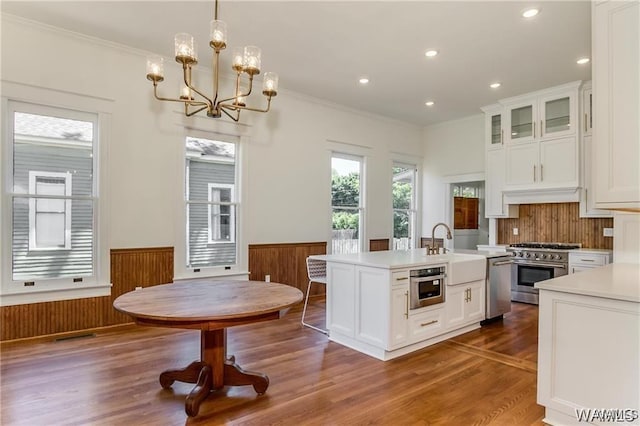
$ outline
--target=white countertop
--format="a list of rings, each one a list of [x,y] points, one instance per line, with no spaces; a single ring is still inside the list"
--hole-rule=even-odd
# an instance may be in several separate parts
[[[476,254],[471,254],[451,253],[435,255],[427,255],[425,247],[420,249],[368,252],[348,254],[314,255],[309,257],[316,259],[323,260],[330,262],[353,264],[357,265],[390,269],[413,267],[449,263],[485,257],[484,255]]]
[[[499,249],[497,250],[486,249],[481,250],[459,249],[453,249],[449,251],[453,253],[464,254],[471,254],[483,256],[487,258],[502,257],[510,257],[511,253]]]
[[[585,271],[567,275],[544,281],[535,284],[535,288],[542,290],[550,290],[576,294],[636,302],[640,303],[640,264],[613,263],[611,264]]]

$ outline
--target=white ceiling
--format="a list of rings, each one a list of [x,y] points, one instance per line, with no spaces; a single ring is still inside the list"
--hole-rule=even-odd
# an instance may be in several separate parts
[[[484,1],[459,2],[395,1],[224,1],[220,3],[220,18],[228,23],[229,47],[251,44],[262,48],[262,69],[279,73],[281,89],[286,89],[422,126],[480,113],[479,108],[503,98],[575,80],[590,80],[592,64],[576,65],[578,57],[590,56],[591,46],[590,1],[510,1],[506,2]],[[16,15],[167,56],[173,58],[173,35],[179,32],[191,32],[199,43],[200,64],[209,63],[208,32],[214,1],[184,2],[158,1],[119,1],[39,2],[2,0],[2,12]],[[521,17],[521,11],[531,4],[541,6],[541,14],[528,20]],[[430,48],[436,48],[440,53],[436,58],[426,58],[423,53]],[[357,78],[367,74],[371,83],[361,87]],[[499,80],[503,86],[496,90],[489,88],[489,83]],[[425,107],[426,100],[436,101],[433,107]],[[226,65],[229,55],[222,55]],[[146,73],[142,63],[140,73]]]

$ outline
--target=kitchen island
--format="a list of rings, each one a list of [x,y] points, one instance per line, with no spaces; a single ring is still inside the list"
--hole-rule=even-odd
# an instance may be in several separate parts
[[[359,351],[381,360],[389,360],[477,328],[485,316],[485,290],[486,258],[480,255],[466,254],[451,254],[427,255],[425,248],[405,251],[383,251],[338,255],[316,255],[311,258],[327,261],[327,311],[326,322],[330,340]],[[416,294],[416,280],[411,278],[412,272],[426,269],[437,270],[444,267],[444,275],[436,285],[441,285],[443,301],[427,306],[413,307]]]
[[[545,423],[553,425],[573,425],[582,424],[586,421],[597,423],[613,418],[625,424],[639,424],[640,401],[640,264],[613,264],[536,283],[540,295],[539,312],[538,399],[538,403],[545,407]]]

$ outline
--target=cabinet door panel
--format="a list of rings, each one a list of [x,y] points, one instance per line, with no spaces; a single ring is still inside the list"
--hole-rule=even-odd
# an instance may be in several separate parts
[[[465,308],[465,318],[467,322],[474,322],[483,320],[485,317],[485,302],[484,281],[479,281],[464,286],[469,289],[469,296]]]
[[[505,150],[498,150],[488,151],[486,155],[486,217],[502,216],[504,213],[503,196],[502,192],[505,181]]]
[[[542,141],[540,144],[540,165],[538,177],[538,181],[545,186],[578,186],[577,150],[577,146],[575,137],[564,138]]]
[[[386,335],[386,330],[388,330],[388,300],[389,276],[388,272],[382,269],[376,268],[356,267],[356,304],[355,308],[356,312],[356,338],[364,342],[380,347],[384,347]]]
[[[524,105],[526,106],[517,107],[510,109],[510,139],[515,141],[520,140],[531,139],[535,137],[534,133],[535,131],[534,105]]]
[[[574,94],[565,94],[559,95],[549,95],[541,97],[540,102],[539,138],[556,137],[575,134],[577,120],[576,97]]]
[[[393,287],[391,291],[391,313],[390,330],[389,343],[386,349],[392,349],[406,345],[408,334],[408,303],[408,285],[404,286]]]
[[[330,331],[341,333],[350,337],[355,337],[355,315],[354,311],[355,301],[355,267],[351,265],[329,263],[327,266],[328,282],[327,289],[327,325]]]
[[[538,159],[538,143],[527,144],[515,145],[508,147],[507,153],[506,182],[509,185],[533,185],[539,178],[539,171],[537,167]]]
[[[448,286],[446,289],[446,324],[447,328],[454,328],[462,325],[465,321],[466,290],[468,288],[462,284],[457,286]]]

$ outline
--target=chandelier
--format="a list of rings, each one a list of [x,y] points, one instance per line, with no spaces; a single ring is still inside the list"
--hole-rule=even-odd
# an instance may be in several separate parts
[[[254,46],[232,49],[232,69],[236,72],[235,93],[232,97],[219,99],[219,53],[227,47],[227,31],[226,24],[218,18],[218,0],[215,0],[215,11],[214,18],[210,24],[210,38],[209,45],[215,51],[212,59],[213,77],[213,96],[208,96],[192,85],[192,69],[198,62],[198,56],[193,36],[185,33],[175,34],[175,61],[183,65],[183,84],[178,98],[166,98],[158,95],[158,84],[164,80],[164,59],[160,56],[151,56],[147,58],[147,79],[153,83],[155,98],[162,101],[179,102],[184,103],[184,112],[186,116],[191,116],[205,110],[208,117],[219,118],[223,113],[235,121],[238,121],[242,110],[261,112],[268,112],[271,104],[271,98],[277,95],[278,75],[272,72],[265,72],[263,79],[262,93],[267,99],[266,108],[262,109],[246,106],[246,99],[252,92],[254,76],[260,74],[261,58],[261,50]]]

